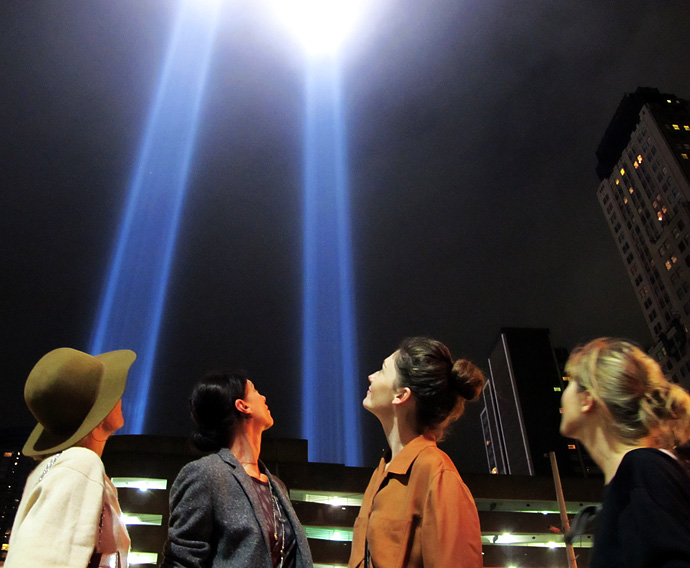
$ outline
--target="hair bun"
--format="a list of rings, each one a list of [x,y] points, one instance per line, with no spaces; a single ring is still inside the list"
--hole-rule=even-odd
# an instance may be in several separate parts
[[[458,359],[454,364],[450,372],[451,378],[451,383],[458,394],[463,398],[469,401],[477,399],[481,392],[486,381],[483,373],[475,364],[468,360],[462,359]]]

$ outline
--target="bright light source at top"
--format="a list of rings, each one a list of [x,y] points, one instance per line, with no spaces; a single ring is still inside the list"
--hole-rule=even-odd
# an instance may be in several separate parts
[[[361,17],[365,0],[270,0],[274,10],[295,35],[305,48],[308,53],[314,56],[332,54],[341,46],[356,24],[357,19]]]

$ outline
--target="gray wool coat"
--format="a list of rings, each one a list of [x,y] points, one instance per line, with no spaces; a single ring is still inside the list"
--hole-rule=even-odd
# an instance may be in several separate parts
[[[168,535],[162,568],[228,568],[272,568],[269,541],[262,528],[262,512],[261,505],[256,496],[252,480],[229,449],[221,449],[218,453],[203,457],[184,466],[173,483],[170,495],[170,517]],[[311,568],[313,564],[306,536],[291,504],[285,486],[260,463],[263,472],[267,475],[275,493],[288,517],[294,531],[297,547],[296,568]]]

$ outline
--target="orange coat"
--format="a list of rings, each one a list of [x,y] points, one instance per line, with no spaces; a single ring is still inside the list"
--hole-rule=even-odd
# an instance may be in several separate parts
[[[355,524],[349,568],[364,567],[365,541],[368,541],[373,568],[482,568],[481,534],[476,506],[469,490],[462,480],[450,458],[438,448],[432,439],[419,436],[405,446],[390,463],[387,470],[383,458],[374,473],[366,490],[361,508]]]

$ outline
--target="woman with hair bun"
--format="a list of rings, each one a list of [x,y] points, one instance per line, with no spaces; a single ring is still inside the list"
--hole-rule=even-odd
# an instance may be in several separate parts
[[[478,398],[485,381],[482,372],[471,362],[464,360],[453,361],[449,350],[443,343],[429,338],[415,337],[405,339],[397,350],[384,361],[381,369],[369,376],[370,386],[362,405],[381,421],[388,442],[389,448],[370,480],[355,525],[349,568],[478,568],[482,566],[481,537],[477,510],[473,498],[450,458],[435,445],[443,438],[450,424],[462,415],[466,401]]]
[[[619,339],[599,338],[575,350],[565,365],[569,383],[562,396],[561,435],[581,441],[604,474],[605,485],[603,504],[595,520],[594,545],[589,568],[671,568],[690,567],[690,477],[672,450],[690,438],[690,395],[680,387],[666,380],[657,362],[631,343]]]
[[[162,567],[167,568],[312,568],[312,560],[306,536],[293,508],[284,484],[270,473],[260,459],[262,433],[273,425],[273,419],[263,396],[243,372],[215,372],[208,374],[196,385],[190,398],[192,417],[197,427],[192,441],[199,450],[216,452],[184,465],[173,484],[170,495],[170,515],[168,537]]]

